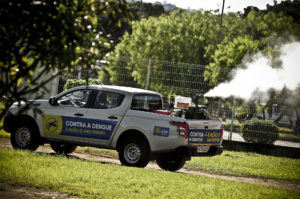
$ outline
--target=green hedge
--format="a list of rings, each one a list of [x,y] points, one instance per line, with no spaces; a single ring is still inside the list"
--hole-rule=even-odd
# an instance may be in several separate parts
[[[283,127],[279,127],[279,133],[292,134],[293,134],[293,131],[291,129]]]
[[[242,124],[234,124],[233,127],[233,132],[235,132],[239,133],[242,126]],[[224,124],[224,130],[229,131],[230,131],[231,126],[230,122],[229,124]]]
[[[277,140],[279,136],[279,127],[272,122],[263,120],[254,119],[248,121],[243,124],[241,129],[242,135],[245,140],[246,141],[256,143],[260,143],[271,144]]]
[[[64,90],[67,90],[74,87],[79,86],[87,85],[87,81],[83,79],[78,80],[76,79],[68,79],[66,82],[65,86],[64,84]],[[88,82],[89,85],[102,85],[102,84],[101,80],[97,79],[89,79]]]

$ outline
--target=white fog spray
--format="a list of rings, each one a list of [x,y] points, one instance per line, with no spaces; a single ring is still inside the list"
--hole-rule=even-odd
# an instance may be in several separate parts
[[[252,98],[255,93],[266,93],[270,89],[281,90],[285,87],[291,90],[295,90],[300,84],[300,42],[295,42],[293,43],[284,45],[281,49],[281,55],[280,59],[282,63],[281,67],[277,68],[272,68],[270,64],[270,60],[260,54],[255,54],[253,62],[247,64],[246,63],[247,67],[243,69],[238,69],[233,71],[233,78],[231,81],[219,84],[219,85],[205,94],[206,97],[219,97],[226,98],[232,96],[243,99],[248,100]]]

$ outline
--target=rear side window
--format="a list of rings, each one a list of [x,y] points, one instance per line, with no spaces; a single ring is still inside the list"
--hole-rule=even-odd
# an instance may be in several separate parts
[[[109,109],[117,107],[121,105],[123,101],[125,96],[122,94],[113,92],[105,91],[99,91],[96,96],[95,101],[93,107],[93,108],[98,109]]]
[[[137,94],[139,95],[135,95],[132,100],[131,109],[136,110],[146,111],[161,110],[162,108],[162,101],[160,96],[159,95],[155,95]]]

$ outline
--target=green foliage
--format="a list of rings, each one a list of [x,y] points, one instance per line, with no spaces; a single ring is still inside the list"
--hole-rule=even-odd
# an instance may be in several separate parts
[[[87,80],[79,79],[81,80],[75,79],[68,79],[66,82],[65,86],[64,84],[64,90],[67,90],[74,87],[86,85],[102,85],[102,82],[98,79],[88,79],[88,82]]]
[[[279,107],[279,111],[282,117],[284,114],[288,119],[290,121],[290,125],[294,133],[300,135],[300,86],[293,91],[289,90],[290,89],[285,88],[279,93],[276,94],[276,98],[274,101]],[[278,123],[279,123],[278,119],[274,121]],[[277,118],[281,118],[280,116]]]
[[[240,132],[241,126],[242,128],[242,124],[233,124],[233,132]],[[224,124],[224,130],[229,131],[230,131],[231,125],[230,123],[226,123],[228,124]]]
[[[235,116],[236,118],[240,123],[251,119],[257,115],[257,105],[252,101],[248,101],[250,102],[243,101],[241,107],[240,105]]]
[[[271,57],[274,61],[278,56],[278,46],[274,46],[280,38],[285,38],[279,41],[284,42],[291,40],[287,35],[300,36],[300,28],[298,24],[294,23],[293,19],[280,13],[269,12],[265,13],[253,11],[249,12],[245,18],[240,13],[231,13],[223,15],[223,23],[220,27],[219,15],[211,11],[196,11],[188,13],[179,9],[167,15],[162,15],[157,18],[151,17],[147,19],[143,19],[132,24],[132,34],[126,33],[122,39],[108,59],[109,65],[103,68],[102,77],[109,75],[110,83],[114,84],[124,80],[124,76],[129,77],[128,81],[134,81],[137,86],[145,88],[146,84],[148,61],[151,57],[151,75],[160,77],[159,80],[150,81],[150,88],[165,94],[170,94],[175,93],[176,87],[186,87],[192,89],[194,85],[189,85],[189,79],[184,79],[184,77],[179,77],[178,85],[169,85],[167,79],[174,79],[172,74],[196,74],[200,77],[205,76],[198,81],[209,83],[209,86],[204,86],[202,90],[205,92],[212,86],[218,85],[219,83],[230,79],[229,75],[231,70],[238,67],[244,67],[242,63],[246,55],[250,55],[260,52]],[[174,68],[171,74],[167,64],[159,64],[154,60],[166,60],[171,62],[184,63],[191,63],[199,65],[207,65],[205,70],[194,70],[183,67]],[[164,88],[168,85],[168,90]]]
[[[33,153],[26,151],[8,150],[0,149],[0,181],[19,186],[34,187],[44,190],[63,192],[85,198],[178,198],[182,198],[183,192],[185,198],[265,198],[299,198],[299,193],[295,192],[266,187],[264,186],[231,181],[200,176],[188,175],[183,175],[179,173],[137,168],[127,167],[102,163],[93,161],[85,161],[75,158],[69,158],[62,156],[56,156],[38,153]]]
[[[5,110],[1,111],[0,116],[1,119],[9,106],[15,101],[26,100],[27,96],[39,98],[47,91],[45,85],[58,75],[67,71],[72,72],[77,65],[82,66],[84,70],[90,68],[95,64],[96,60],[102,58],[107,52],[111,50],[115,41],[114,33],[118,31],[121,24],[121,16],[123,24],[129,22],[129,16],[126,2],[123,0],[106,0],[102,1],[90,0],[49,1],[45,0],[38,1],[34,0],[20,0],[18,1],[0,1],[0,33],[1,37],[0,42],[0,101],[5,100]]]
[[[248,62],[253,60],[246,59],[255,53],[260,52],[275,60],[278,56],[278,43],[283,43],[288,41],[291,39],[286,35],[300,36],[300,29],[299,24],[294,23],[291,17],[286,16],[281,13],[277,14],[272,12],[264,13],[252,11],[244,18],[228,14],[224,18],[223,35],[223,39],[219,45],[209,55],[211,59],[209,64],[207,67],[204,75],[206,80],[210,85],[215,86],[224,81],[230,79],[229,73],[233,68],[244,67],[242,60],[244,60]],[[281,37],[285,39],[280,40]],[[245,55],[250,55],[246,57]]]
[[[151,3],[147,3],[138,1],[132,3],[131,4],[130,2],[129,7],[133,14],[135,20],[140,20],[140,17],[147,18],[153,16],[153,17],[157,17],[161,15],[166,13],[164,9],[163,5],[155,4]]]
[[[255,53],[259,51],[259,41],[257,40],[255,41],[249,38],[248,36],[242,37],[239,36],[232,41],[228,43],[223,43],[219,45],[212,56],[212,62],[206,67],[205,76],[205,80],[210,82],[211,84],[216,85],[221,82],[228,80],[228,75],[231,70],[239,65],[243,59],[245,55],[250,55]]]
[[[169,73],[169,68],[164,64],[158,64],[154,60],[166,60],[173,62],[201,64],[205,64],[209,63],[206,54],[207,43],[216,46],[218,41],[214,34],[215,30],[220,28],[218,22],[219,17],[209,12],[198,12],[186,13],[181,10],[177,10],[169,15],[163,15],[157,18],[151,17],[132,24],[132,34],[128,33],[124,35],[122,42],[118,44],[113,52],[108,59],[110,65],[103,68],[110,76],[110,80],[112,84],[118,83],[120,81],[124,81],[124,76],[128,75],[140,87],[145,88],[147,76],[148,59],[152,58],[151,67],[152,75],[157,76],[164,80],[173,78]],[[163,81],[150,81],[150,89],[163,92]],[[177,67],[174,72],[178,74],[195,73],[194,71],[181,67]],[[177,84],[183,84],[181,81]],[[129,58],[124,60],[124,57]]]
[[[247,121],[243,124],[241,129],[242,135],[242,136],[245,140],[246,141],[256,143],[260,143],[271,144],[277,140],[278,138],[279,129],[277,125],[270,121],[261,120],[255,119]]]
[[[288,134],[292,134],[293,133],[291,129],[290,128],[280,127],[279,128],[279,133]]]
[[[286,1],[282,1],[279,3],[276,2],[274,5],[274,6],[267,5],[267,12],[271,11],[277,13],[283,13],[284,15],[291,16],[296,23],[300,24],[300,11],[299,13],[300,7],[300,2],[299,0],[295,0],[291,1],[290,0]]]

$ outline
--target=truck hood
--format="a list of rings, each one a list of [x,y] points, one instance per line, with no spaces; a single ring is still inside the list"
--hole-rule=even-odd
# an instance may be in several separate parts
[[[28,102],[22,101],[20,103],[18,102],[13,103],[13,104],[9,109],[9,111],[13,114],[15,114],[23,109],[28,105],[29,106],[29,110],[30,110],[31,110],[33,106],[34,107],[40,109],[42,112],[47,105],[48,104],[48,100],[29,100]],[[28,111],[28,110],[23,110],[26,112]]]

